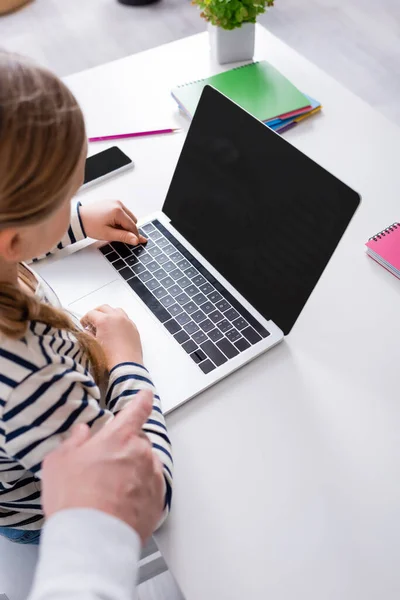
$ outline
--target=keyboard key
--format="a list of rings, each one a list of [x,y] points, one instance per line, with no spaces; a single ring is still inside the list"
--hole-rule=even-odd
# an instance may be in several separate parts
[[[240,352],[242,352],[251,346],[250,345],[250,344],[246,339],[242,338],[236,342],[235,341],[235,345]]]
[[[222,299],[222,297],[220,293],[214,290],[214,291],[209,294],[208,297],[210,301],[214,303]]]
[[[205,294],[208,294],[212,292],[213,290],[214,289],[212,285],[211,286],[208,282],[201,285],[199,286],[201,291]]]
[[[146,250],[148,251],[151,247],[155,246],[155,244],[151,239],[147,239],[145,243]]]
[[[130,268],[129,267],[125,267],[119,271],[119,274],[126,280],[127,280],[134,276],[134,274]]]
[[[207,314],[208,314],[214,311],[215,308],[213,304],[212,303],[207,301],[203,304],[201,304],[200,308]]]
[[[177,283],[183,288],[185,288],[190,285],[191,282],[190,281],[187,277],[182,277],[181,279],[177,280]]]
[[[195,332],[192,337],[195,342],[199,345],[205,341],[207,340],[207,336],[201,331],[200,330],[196,332]]]
[[[159,287],[153,291],[153,293],[157,298],[161,298],[167,294],[167,291],[163,288],[161,287]]]
[[[176,317],[177,322],[182,326],[189,322],[191,320],[188,314],[184,312],[183,312],[177,316]]]
[[[239,351],[225,338],[217,342],[217,345],[222,352],[229,358],[233,358],[235,356],[239,354]]]
[[[260,335],[251,327],[250,326],[245,329],[241,331],[242,335],[252,344],[256,343],[262,339]]]
[[[232,324],[240,331],[249,325],[248,324],[242,317],[240,317],[237,319],[232,321]]]
[[[145,250],[143,246],[142,245],[135,247],[134,247],[131,252],[137,256],[139,256],[145,252]]]
[[[164,325],[168,331],[172,334],[174,334],[181,330],[181,326],[173,319],[169,319],[171,320],[165,322]]]
[[[182,291],[180,287],[177,285],[175,284],[171,286],[168,291],[169,291],[170,294],[175,297],[175,296],[179,295]]]
[[[182,348],[189,354],[197,350],[197,345],[191,340],[188,341],[182,344]]]
[[[169,244],[163,248],[164,252],[168,255],[170,255],[176,251],[175,247],[173,245]]]
[[[157,230],[155,230],[151,232],[145,232],[147,233],[149,238],[155,241],[163,237],[161,233]]]
[[[191,318],[197,323],[199,323],[206,319],[206,315],[200,310],[195,310],[197,311],[192,314],[191,313]]]
[[[147,264],[147,269],[152,272],[157,271],[159,268],[159,266],[157,262],[156,261],[152,261]]]
[[[169,243],[167,239],[163,237],[162,238],[157,240],[157,245],[161,248],[165,248]]]
[[[179,252],[174,248],[175,251],[174,252],[170,254],[170,259],[174,261],[176,263],[181,260],[183,259],[183,257],[181,253]]]
[[[139,297],[146,305],[153,314],[163,323],[171,318],[168,312],[137,277],[134,277],[128,281],[128,285],[134,290]]]
[[[179,343],[181,344],[185,342],[190,339],[188,334],[184,331],[182,330],[178,332],[174,337],[178,342]]]
[[[167,273],[161,268],[159,269],[153,273],[153,276],[159,280],[159,281],[167,277]]]
[[[206,319],[199,324],[202,330],[206,333],[214,328],[214,324],[208,319]]]
[[[184,310],[189,314],[196,312],[198,308],[196,304],[193,302],[188,302],[188,303],[184,305]]]
[[[217,325],[220,330],[224,333],[228,331],[228,330],[232,328],[232,324],[228,321],[225,318],[224,320],[218,323]]]
[[[119,271],[125,267],[126,267],[126,263],[121,259],[117,259],[113,264],[113,267],[118,271]]]
[[[141,263],[146,265],[152,262],[153,261],[153,257],[149,254],[148,253],[144,253],[139,256]]]
[[[185,275],[186,276],[190,278],[191,278],[195,277],[198,273],[198,271],[192,267],[190,267],[184,271]]]
[[[162,253],[162,250],[156,246],[155,246],[153,247],[152,247],[148,250],[149,254],[153,257],[156,257]]]
[[[149,280],[146,283],[147,288],[151,290],[152,291],[159,287],[159,282],[153,278]]]
[[[207,340],[207,341],[203,343],[200,347],[213,362],[218,366],[219,366],[227,362],[227,358],[222,353],[211,341]]]
[[[193,359],[196,364],[200,363],[206,359],[207,358],[203,351],[199,349],[191,354],[190,355],[192,359]]]
[[[185,259],[176,262],[177,266],[182,270],[185,270],[191,267],[191,264]]]
[[[227,330],[226,337],[232,342],[234,342],[238,340],[241,336],[241,335],[236,329],[232,329],[228,331]]]
[[[176,316],[183,312],[183,311],[182,307],[175,303],[168,308],[169,312],[174,316]]]
[[[169,295],[168,295],[161,298],[160,301],[164,307],[168,308],[168,307],[172,306],[175,302],[174,298],[173,298]]]
[[[174,270],[169,273],[169,274],[174,280],[178,280],[178,279],[182,278],[183,274],[179,269],[174,269]]]
[[[125,258],[131,255],[131,250],[124,244],[120,242],[113,242],[111,245],[116,252],[123,258]]]
[[[168,257],[164,254],[160,254],[162,255],[157,256],[157,261],[160,263],[158,264],[164,265],[164,263],[168,262]]]
[[[113,250],[108,254],[106,256],[107,260],[112,263],[120,259],[119,255],[114,251]]]
[[[217,323],[223,319],[224,318],[221,312],[217,310],[212,311],[214,312],[209,313],[208,317],[215,323]]]
[[[169,260],[167,260],[163,265],[163,267],[168,273],[174,270],[175,268],[175,266],[173,262]]]
[[[138,263],[132,267],[132,271],[137,275],[145,271],[146,270],[143,264]]]
[[[161,285],[168,289],[170,287],[174,285],[174,281],[171,277],[167,276],[167,277],[161,280],[160,281]]]
[[[218,329],[213,329],[213,330],[208,332],[208,335],[212,341],[216,342],[221,339],[223,338],[223,336],[222,332]]]
[[[185,291],[188,295],[193,296],[198,293],[198,289],[196,286],[192,285],[185,287]]]
[[[216,308],[222,312],[223,312],[231,308],[231,305],[224,299],[221,300],[215,303]]]
[[[125,262],[131,267],[137,264],[138,264],[138,258],[133,254],[131,255],[125,259]]]
[[[229,309],[224,313],[224,317],[231,321],[232,321],[240,317],[239,313],[234,309],[232,308],[230,309]]]
[[[152,277],[152,275],[147,271],[142,272],[144,273],[139,274],[139,277],[142,282],[145,282],[151,279]]]
[[[200,275],[197,275],[192,281],[195,285],[199,286],[205,283],[206,283],[206,281],[204,277]]]
[[[214,364],[209,360],[207,360],[202,362],[198,365],[205,375],[206,374],[207,374],[216,368]]]
[[[191,335],[197,331],[199,330],[199,328],[197,324],[192,321],[189,322],[183,326],[184,330]]]
[[[148,223],[142,227],[143,230],[146,234],[150,232],[155,231],[155,228],[152,223]]]
[[[198,306],[207,302],[207,298],[202,293],[198,293],[192,298],[194,302],[196,302]],[[213,305],[211,310],[215,309]]]
[[[98,249],[100,250],[100,252],[104,255],[111,253],[113,250],[110,244],[107,244]]]
[[[179,294],[181,295],[176,296],[176,301],[180,303],[179,304],[183,305],[188,303],[190,300],[190,298],[184,293]]]

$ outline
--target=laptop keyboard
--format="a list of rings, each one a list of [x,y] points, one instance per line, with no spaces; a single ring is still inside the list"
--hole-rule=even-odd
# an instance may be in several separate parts
[[[134,247],[117,242],[103,246],[100,250],[104,256],[175,339],[204,373],[207,374],[271,334],[245,309],[157,219],[141,227],[141,232],[148,240],[147,244]]]

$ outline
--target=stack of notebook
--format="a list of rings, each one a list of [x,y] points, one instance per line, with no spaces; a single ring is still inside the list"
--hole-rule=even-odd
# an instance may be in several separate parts
[[[172,91],[172,95],[181,109],[188,117],[192,118],[204,87],[210,85],[228,97],[254,116],[276,131],[281,133],[293,127],[306,118],[316,113],[322,108],[320,103],[299,91],[294,85],[266,61],[261,61],[242,66],[208,78],[179,86]]]
[[[367,249],[367,254],[373,259],[390,272],[397,277],[400,278],[400,223],[396,222],[377,234],[376,234],[366,243]]]

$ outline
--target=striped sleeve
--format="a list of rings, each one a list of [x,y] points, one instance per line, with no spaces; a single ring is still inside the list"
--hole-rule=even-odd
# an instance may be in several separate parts
[[[19,384],[10,394],[3,409],[4,448],[7,454],[37,477],[41,476],[41,465],[45,456],[58,446],[61,441],[67,437],[70,429],[74,424],[82,422],[97,430],[107,422],[127,404],[132,401],[140,389],[150,389],[154,394],[153,411],[143,429],[150,439],[154,451],[162,461],[165,484],[165,497],[164,518],[169,511],[172,492],[172,465],[171,447],[161,409],[160,400],[145,367],[131,363],[123,363],[114,368],[110,374],[106,398],[106,409],[100,407],[100,391],[89,372],[74,361],[68,359],[58,363],[51,363],[33,373]]]
[[[71,203],[71,216],[69,228],[64,236],[57,246],[47,253],[39,257],[33,258],[30,262],[37,262],[51,255],[64,248],[77,242],[81,241],[87,237],[85,232],[80,214],[81,203],[79,201]]]
[[[150,389],[153,394],[153,410],[143,429],[149,438],[154,451],[160,459],[162,464],[166,489],[163,520],[170,509],[172,494],[173,463],[171,445],[168,435],[159,397],[146,368],[140,364],[126,362],[119,364],[111,370],[106,398],[106,408],[115,414],[121,410],[141,389]]]

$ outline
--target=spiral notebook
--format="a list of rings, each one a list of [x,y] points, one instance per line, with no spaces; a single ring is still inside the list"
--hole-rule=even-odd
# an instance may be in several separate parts
[[[394,275],[400,279],[400,223],[396,222],[391,225],[374,236],[366,243],[368,256],[369,256]]]
[[[282,119],[296,116],[311,110],[309,99],[301,92],[284,76],[266,61],[260,61],[235,68],[217,75],[204,79],[184,84],[172,90],[172,95],[182,110],[192,119],[202,92],[206,85],[210,85],[235,102],[244,109],[258,119],[265,122],[278,117]]]

